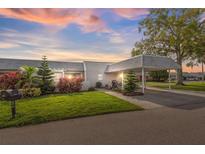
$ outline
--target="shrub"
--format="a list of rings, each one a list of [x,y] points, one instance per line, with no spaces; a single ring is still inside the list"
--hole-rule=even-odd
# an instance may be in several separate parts
[[[65,78],[60,78],[58,85],[57,83],[57,87],[59,91],[59,92],[63,93],[67,93],[78,92],[80,91],[82,87],[82,83],[83,79],[81,78],[75,78],[71,79]]]
[[[21,67],[20,66],[21,73],[21,77],[22,75],[20,82],[18,84],[19,88],[23,87],[24,88],[31,88],[36,86],[37,79],[35,73],[36,75],[37,68],[30,66],[25,65]]]
[[[11,72],[9,73],[5,73],[7,74],[0,75],[0,89],[6,90],[7,89],[15,89],[16,87],[16,85],[21,78],[21,75],[17,72]]]
[[[113,89],[113,91],[121,93],[122,91],[122,89]]]
[[[102,87],[102,83],[99,81],[97,82],[96,83],[96,88],[101,88]]]
[[[120,84],[117,80],[112,80],[111,88],[112,90],[116,89],[120,89],[121,85]]]
[[[151,76],[153,81],[159,81],[157,82],[164,81],[168,80],[169,72],[168,74],[167,70],[161,70],[159,71],[153,71],[148,74],[150,74],[150,78]]]
[[[111,89],[111,88],[107,83],[105,86],[105,89]]]
[[[36,97],[41,95],[41,91],[40,88],[22,88],[24,89],[20,89],[19,91],[23,98],[24,97]]]
[[[89,86],[88,91],[94,91],[97,90],[93,87],[90,87]]]

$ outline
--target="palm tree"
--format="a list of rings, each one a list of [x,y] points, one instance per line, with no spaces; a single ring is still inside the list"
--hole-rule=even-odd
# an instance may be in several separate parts
[[[31,88],[33,86],[34,82],[36,79],[35,73],[37,72],[37,68],[29,66],[25,66],[27,65],[20,67],[20,69],[22,72],[22,80],[24,88],[25,86],[29,88]]]

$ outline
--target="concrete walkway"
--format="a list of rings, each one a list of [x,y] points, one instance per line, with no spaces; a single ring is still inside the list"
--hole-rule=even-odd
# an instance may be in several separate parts
[[[127,101],[133,104],[143,107],[145,109],[152,109],[162,107],[162,105],[154,103],[150,102],[152,101],[141,100],[136,97],[126,96],[123,95],[119,93],[112,91],[103,91],[108,94],[119,98]]]

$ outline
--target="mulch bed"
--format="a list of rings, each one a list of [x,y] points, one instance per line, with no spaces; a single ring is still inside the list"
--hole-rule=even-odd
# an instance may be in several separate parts
[[[124,91],[123,95],[128,96],[140,96],[145,95],[141,92],[137,92],[125,93]]]

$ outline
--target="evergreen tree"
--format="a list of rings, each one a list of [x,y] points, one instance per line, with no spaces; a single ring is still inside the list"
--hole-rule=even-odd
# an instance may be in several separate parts
[[[124,84],[124,91],[128,93],[130,93],[135,92],[138,86],[137,84],[136,73],[135,75],[134,71],[130,71],[126,74]]]
[[[39,84],[39,85],[41,89],[42,94],[48,94],[54,91],[53,78],[53,73],[49,67],[48,64],[47,58],[48,57],[44,56],[43,55],[41,65],[38,69],[37,76],[38,74]]]

